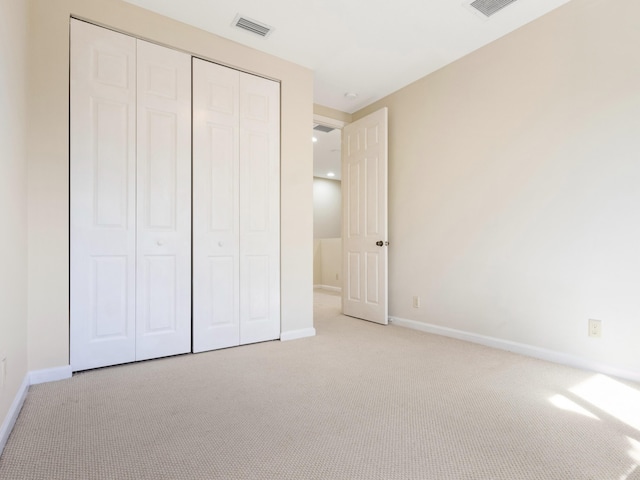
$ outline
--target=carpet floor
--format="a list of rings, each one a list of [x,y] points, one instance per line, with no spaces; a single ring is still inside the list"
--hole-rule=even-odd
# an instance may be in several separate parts
[[[380,326],[340,315],[340,297],[316,291],[315,312],[316,337],[287,342],[272,342],[113,367],[76,374],[69,380],[32,386],[0,461],[1,480],[198,479],[334,479],[373,480],[377,479],[640,480],[640,385],[473,344],[393,326]]]

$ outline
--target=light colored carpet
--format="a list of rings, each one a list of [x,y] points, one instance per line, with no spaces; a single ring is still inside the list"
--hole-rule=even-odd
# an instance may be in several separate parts
[[[207,353],[157,360],[82,373],[69,380],[32,387],[0,462],[0,479],[84,480],[97,479],[496,479],[593,479],[640,480],[640,448],[639,385],[492,349],[393,326],[379,326],[339,315],[339,296],[317,292],[315,305],[317,337],[287,342],[271,342]],[[612,395],[602,395],[602,387],[611,388]]]

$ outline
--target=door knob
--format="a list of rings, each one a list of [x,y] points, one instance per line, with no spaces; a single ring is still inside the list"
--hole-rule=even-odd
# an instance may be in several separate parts
[[[376,245],[381,247],[382,246],[384,245],[383,241],[378,241],[377,240]]]

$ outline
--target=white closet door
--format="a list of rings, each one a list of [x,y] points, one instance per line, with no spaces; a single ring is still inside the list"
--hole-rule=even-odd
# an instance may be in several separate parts
[[[136,42],[133,38],[72,19],[71,23],[70,170],[71,193],[70,198],[70,361],[74,371],[133,361],[135,356],[135,150]]]
[[[193,229],[194,235],[193,258],[194,352],[275,339],[280,336],[279,173],[279,132],[280,112],[278,83],[204,61],[193,59],[193,90],[194,201]]]
[[[280,98],[279,83],[245,73],[240,76],[240,174],[241,181],[240,205],[240,344],[277,339],[280,335],[280,188],[279,184],[280,172]]]
[[[239,71],[194,58],[193,65],[193,238],[193,351],[198,352],[238,345],[240,340],[239,331],[239,172],[238,158],[239,138]]]
[[[191,350],[191,104],[191,58],[187,54],[138,40],[137,75],[137,204],[136,361],[188,352]]]

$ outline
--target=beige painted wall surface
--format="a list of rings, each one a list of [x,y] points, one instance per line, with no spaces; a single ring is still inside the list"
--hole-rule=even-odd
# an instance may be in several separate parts
[[[314,177],[313,182],[314,227],[314,238],[335,238],[341,236],[342,220],[342,204],[341,181],[333,180],[318,177]]]
[[[342,238],[323,238],[321,239],[314,239],[314,286],[325,286],[342,288]]]
[[[314,285],[319,285],[335,287],[341,287],[341,267],[342,263],[341,240],[342,216],[342,204],[341,181],[314,177],[313,182],[314,224]]]
[[[4,384],[0,389],[0,426],[2,425],[13,401],[27,373],[27,247],[27,160],[26,151],[27,45],[28,14],[26,1],[20,0],[3,0],[0,4],[0,221],[2,227],[0,238],[0,305],[2,309],[0,316],[0,362],[4,361],[6,371]],[[3,368],[0,364],[0,376]]]
[[[322,255],[321,258],[321,269],[322,273],[321,280],[321,285],[340,288],[342,287],[342,282],[341,278],[342,274],[342,238],[327,238],[321,240]]]
[[[355,114],[354,120],[385,105],[389,107],[390,141],[390,311],[392,315],[563,352],[639,375],[638,341],[640,337],[640,62],[638,57],[640,4],[634,0],[574,0],[559,9]],[[602,339],[587,337],[588,318],[602,319]],[[412,309],[412,295],[421,295],[422,309]]]
[[[341,233],[342,223],[342,202],[341,181],[314,177],[313,182],[314,222],[314,285],[319,285],[335,287],[342,287],[340,278],[342,271]]]
[[[29,190],[29,369],[34,370],[68,365],[68,297],[68,187],[68,70],[69,16],[74,15],[152,41],[190,52],[242,70],[281,80],[281,205],[282,281],[281,328],[283,332],[311,328],[313,324],[312,311],[312,145],[309,139],[309,129],[313,116],[313,95],[312,72],[304,68],[256,51],[117,0],[31,0],[31,57],[30,111]]]
[[[322,281],[322,260],[321,239],[314,239],[313,244],[313,260],[314,258],[313,276],[314,286],[321,285]]]

